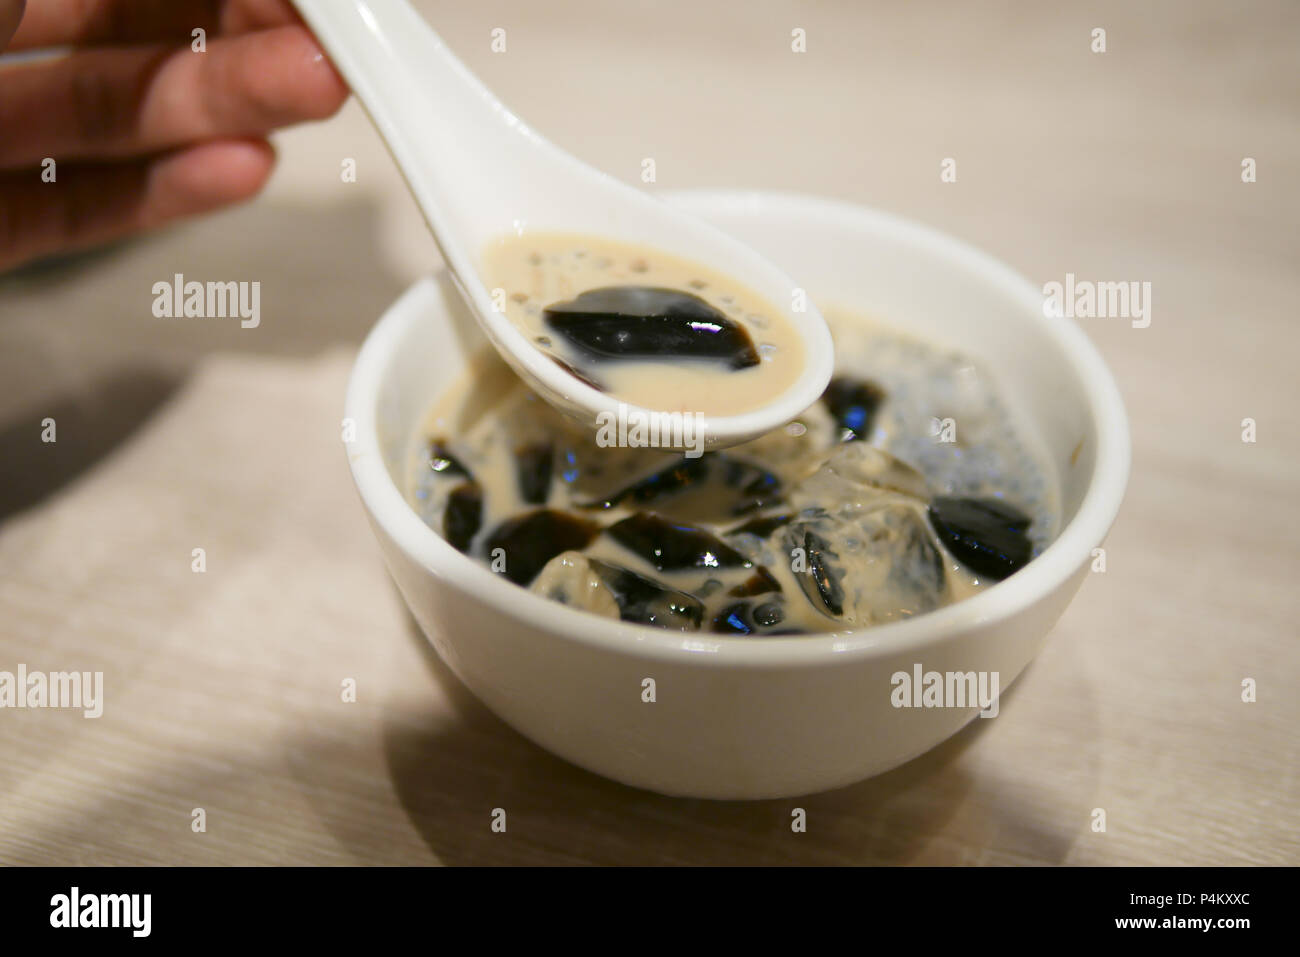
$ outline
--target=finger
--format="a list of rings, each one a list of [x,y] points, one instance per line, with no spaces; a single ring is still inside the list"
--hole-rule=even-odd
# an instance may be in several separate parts
[[[30,6],[14,39],[13,50],[72,45],[131,44],[171,41],[191,41],[193,29],[202,28],[208,35],[237,33],[294,23],[299,20],[289,0],[36,0]]]
[[[263,135],[280,126],[333,115],[347,96],[347,88],[304,27],[289,26],[213,41],[205,53],[157,48],[95,49],[0,70],[0,130],[15,132],[0,140],[0,169],[32,166],[46,159],[110,159],[147,154],[206,139]]]
[[[0,0],[0,51],[4,51],[22,18],[24,10],[24,0]]]
[[[211,142],[168,155],[123,164],[59,166],[55,182],[43,183],[37,170],[0,174],[0,270],[65,249],[94,244],[252,198],[266,182],[274,162],[274,151],[265,140]]]

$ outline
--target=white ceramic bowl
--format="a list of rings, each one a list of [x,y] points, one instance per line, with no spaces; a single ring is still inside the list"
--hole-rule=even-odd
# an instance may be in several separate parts
[[[819,301],[853,306],[891,324],[946,341],[986,361],[1004,395],[1049,454],[1062,507],[1061,534],[1023,570],[971,599],[900,623],[823,635],[759,639],[676,633],[601,619],[534,596],[459,553],[422,522],[405,500],[400,485],[411,431],[484,343],[446,278],[420,280],[393,305],[367,337],[352,374],[345,405],[358,433],[348,448],[353,475],[393,576],[415,618],[449,667],[497,715],[541,746],[583,767],[622,782],[668,794],[727,799],[789,796],[841,786],[895,767],[944,741],[977,714],[972,708],[894,708],[891,678],[898,671],[996,671],[1004,690],[1029,662],[1078,588],[1119,507],[1129,472],[1129,434],[1121,397],[1097,352],[1071,320],[1045,317],[1041,291],[1007,267],[964,243],[906,220],[855,206],[799,196],[721,191],[676,193],[670,200],[735,234],[788,271]],[[642,701],[644,678],[655,680],[655,702]]]

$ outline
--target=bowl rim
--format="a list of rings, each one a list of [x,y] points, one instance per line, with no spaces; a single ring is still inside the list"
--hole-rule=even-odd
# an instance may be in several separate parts
[[[705,666],[772,668],[822,665],[895,654],[910,647],[919,650],[1007,620],[1057,590],[1088,561],[1109,530],[1121,504],[1130,469],[1131,453],[1127,416],[1118,387],[1096,348],[1075,321],[1046,315],[1040,290],[1009,266],[961,239],[895,214],[848,202],[789,192],[692,188],[659,193],[688,212],[704,210],[753,214],[764,210],[834,222],[838,227],[859,232],[884,232],[955,263],[1024,305],[1044,327],[1081,382],[1096,427],[1097,449],[1085,492],[1076,514],[1042,553],[1014,575],[969,598],[926,614],[880,625],[815,634],[761,638],[666,631],[649,626],[609,620],[548,600],[508,581],[452,547],[420,518],[389,474],[381,453],[376,423],[383,376],[411,325],[425,317],[422,307],[438,288],[432,276],[417,280],[381,316],[360,348],[347,386],[344,415],[356,424],[355,440],[346,446],[352,474],[363,503],[385,535],[426,572],[487,604],[519,624],[610,653]]]

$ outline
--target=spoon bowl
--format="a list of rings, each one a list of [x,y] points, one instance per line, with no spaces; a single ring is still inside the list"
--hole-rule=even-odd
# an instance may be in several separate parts
[[[701,425],[706,450],[738,444],[786,424],[814,402],[825,389],[833,369],[833,347],[825,320],[796,282],[754,250],[711,225],[587,165],[547,141],[513,114],[453,55],[442,40],[406,0],[295,0],[296,6],[377,126],[418,202],[458,288],[492,345],[533,390],[569,417],[592,427],[611,416],[657,413],[584,383],[537,348],[496,306],[481,268],[484,250],[504,237],[543,233],[580,234],[664,250],[738,281],[771,303],[802,341],[803,357],[801,375],[761,407],[738,414],[708,417]]]

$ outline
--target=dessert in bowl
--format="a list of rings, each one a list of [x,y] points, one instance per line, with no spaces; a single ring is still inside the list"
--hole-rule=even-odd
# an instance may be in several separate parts
[[[534,499],[500,508],[482,436],[500,435],[520,418],[509,373],[497,368],[449,282],[438,278],[419,281],[382,318],[363,347],[349,386],[346,413],[357,426],[348,450],[353,474],[394,578],[420,626],[452,670],[495,713],[537,743],[585,768],[626,783],[670,794],[718,798],[773,798],[836,787],[887,770],[939,744],[977,714],[979,702],[900,708],[897,674],[994,674],[1004,690],[1027,664],[1078,587],[1118,508],[1130,464],[1127,424],[1116,386],[1084,334],[1067,320],[1046,315],[1040,290],[981,252],[925,227],[842,203],[762,193],[694,192],[670,199],[750,244],[797,279],[834,322],[839,384],[857,404],[824,400],[762,454],[706,452],[702,462],[737,462],[715,484],[741,496],[724,504],[734,524],[706,526],[743,562],[730,573],[654,567],[656,550],[637,556],[636,543],[695,517],[675,493],[661,499],[635,468],[621,485],[579,489],[550,471]],[[918,467],[887,483],[889,527],[874,538],[918,543],[926,570],[941,566],[942,575],[919,591],[911,570],[887,588],[854,589],[864,567],[831,548],[840,591],[806,587],[777,561],[827,527],[781,524],[789,504],[743,469],[769,467],[797,511],[821,508],[835,489],[821,472],[834,454],[833,479],[867,466],[894,475],[894,458],[877,461],[876,448]],[[1010,523],[1028,542],[1012,568],[985,567],[952,536],[941,505],[954,494],[1007,502],[1026,521]],[[587,529],[576,537],[547,524],[534,539],[555,541],[522,572],[508,560],[494,570],[491,544],[525,504],[573,516]],[[449,497],[469,479],[488,489],[477,526],[444,528]],[[870,427],[863,425],[860,396],[885,381]],[[757,519],[776,520],[764,536],[737,529]],[[961,453],[982,463],[977,474],[953,465]],[[589,584],[592,601],[574,600],[575,583]],[[842,431],[856,422],[864,431],[847,442]],[[944,394],[946,406],[923,401],[927,393]]]

